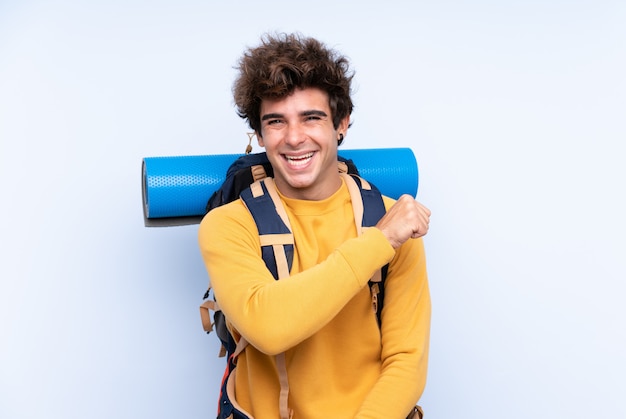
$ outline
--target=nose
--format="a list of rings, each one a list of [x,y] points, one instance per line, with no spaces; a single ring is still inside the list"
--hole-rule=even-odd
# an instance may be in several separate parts
[[[286,144],[294,148],[306,141],[307,136],[305,130],[298,124],[290,124],[287,128],[285,132],[285,136],[284,140]]]

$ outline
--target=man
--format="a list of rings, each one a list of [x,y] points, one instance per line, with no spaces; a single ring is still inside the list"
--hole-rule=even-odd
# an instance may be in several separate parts
[[[338,147],[348,132],[353,105],[350,96],[351,75],[347,59],[314,39],[291,35],[264,36],[260,46],[247,50],[239,62],[239,75],[233,90],[238,113],[254,131],[272,166],[278,195],[287,212],[296,243],[290,277],[276,281],[262,260],[257,225],[240,199],[209,212],[200,225],[199,243],[217,300],[234,333],[249,343],[238,357],[236,369],[228,379],[231,386],[230,401],[235,408],[235,417],[262,419],[360,418],[405,419],[423,392],[426,379],[431,308],[422,238],[428,231],[430,211],[407,194],[396,201],[384,197],[387,212],[375,227],[357,234],[348,186],[336,167]],[[381,326],[373,312],[368,280],[385,264],[389,264]]]

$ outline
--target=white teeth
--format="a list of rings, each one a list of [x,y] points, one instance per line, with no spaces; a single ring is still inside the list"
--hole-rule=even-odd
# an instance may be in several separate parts
[[[312,152],[311,152],[304,155],[298,156],[291,156],[285,155],[286,158],[291,165],[295,165],[297,166],[306,164],[310,160],[314,153]]]

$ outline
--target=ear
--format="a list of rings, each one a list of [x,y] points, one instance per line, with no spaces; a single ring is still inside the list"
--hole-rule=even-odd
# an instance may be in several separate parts
[[[337,126],[337,132],[339,133],[343,133],[344,137],[347,135],[347,132],[350,125],[350,114],[340,121],[338,128]]]
[[[256,134],[258,144],[260,147],[264,147],[264,142],[262,137],[258,131],[255,131],[255,136]]]

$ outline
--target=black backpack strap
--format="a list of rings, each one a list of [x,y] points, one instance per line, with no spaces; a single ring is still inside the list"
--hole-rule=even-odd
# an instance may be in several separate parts
[[[246,190],[242,192],[240,197],[254,218],[259,234],[263,260],[276,280],[288,277],[292,266],[294,250],[294,239],[287,214],[278,194],[272,178],[266,178],[255,182]],[[289,385],[285,360],[285,353],[276,355],[276,363],[281,389],[279,402],[281,417],[285,419],[291,417],[291,411],[288,404]]]
[[[382,196],[379,190],[372,184],[361,178],[357,175],[342,175],[351,194],[352,204],[357,225],[357,230],[359,234],[363,229],[375,226],[386,212],[386,210]],[[384,297],[384,283],[386,279],[389,265],[385,265],[378,271],[374,275],[368,282],[372,297],[372,305],[380,328],[381,325],[381,319]]]
[[[294,238],[290,228],[288,217],[276,190],[273,178],[265,178],[254,183],[247,189],[242,192],[240,196],[242,200],[254,219],[259,233],[263,260],[276,280],[289,276],[293,260],[294,248]]]

